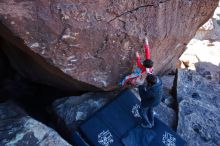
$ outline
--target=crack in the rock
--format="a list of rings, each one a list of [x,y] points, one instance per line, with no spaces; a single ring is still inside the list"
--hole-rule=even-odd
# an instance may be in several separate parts
[[[118,15],[112,19],[107,22],[109,23],[120,17],[129,13],[134,13],[132,12],[136,11],[141,8],[145,7],[154,6],[153,4],[149,5],[146,5],[140,6],[131,10],[129,10],[119,15]]]
[[[133,9],[127,11],[114,17],[114,18],[108,21],[108,23],[109,23],[120,17],[129,13],[134,13],[132,12],[136,11],[141,8],[150,7],[155,6],[156,7],[160,4],[170,1],[171,0],[166,0],[164,1],[160,1],[159,0],[158,5],[152,4],[143,5]]]
[[[107,37],[106,35],[103,43],[101,47],[96,50],[94,57],[100,60],[101,60],[101,62],[99,66],[99,68],[103,68],[102,62],[105,62],[105,59],[101,56],[100,55],[100,54],[105,48],[108,41],[108,34]]]

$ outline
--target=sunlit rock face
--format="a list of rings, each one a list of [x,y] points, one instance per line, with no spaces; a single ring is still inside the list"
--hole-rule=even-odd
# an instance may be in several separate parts
[[[188,44],[186,48],[186,51],[181,55],[180,60],[178,64],[178,67],[183,68],[187,68],[192,70],[196,70],[195,64],[198,62],[208,62],[213,64],[214,65],[219,66],[220,64],[220,15],[220,1],[219,4],[215,11],[213,16],[202,26],[198,29],[195,36]],[[210,70],[216,69],[214,68],[212,69],[209,67]]]
[[[185,46],[194,35],[197,29],[211,17],[218,4],[218,0],[196,0],[192,1],[166,0],[149,0],[135,1],[116,0],[118,1],[108,0],[90,1],[82,0],[78,1],[74,0],[57,0],[53,1],[45,0],[36,1],[14,0],[0,0],[0,16],[1,26],[0,33],[2,37],[14,45],[16,49],[20,49],[34,61],[26,65],[26,57],[11,57],[11,61],[23,75],[33,80],[57,86],[77,88],[79,90],[89,89],[94,90],[98,88],[109,90],[117,87],[119,80],[131,71],[134,62],[135,52],[138,51],[143,53],[143,37],[148,36],[152,54],[152,58],[155,63],[155,73],[164,73],[174,69],[177,60],[184,50]],[[13,51],[7,52],[8,56],[11,54],[17,55]],[[39,69],[36,65],[40,65]]]
[[[196,39],[203,40],[210,40],[210,42],[219,41],[220,41],[220,2],[219,4],[215,11],[213,16],[201,27],[198,30],[195,36]]]

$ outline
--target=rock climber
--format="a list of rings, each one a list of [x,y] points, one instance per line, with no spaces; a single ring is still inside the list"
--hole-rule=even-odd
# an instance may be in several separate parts
[[[137,68],[135,68],[133,72],[132,73],[132,74],[126,76],[120,83],[121,86],[125,86],[128,82],[129,83],[133,85],[135,85],[136,80],[139,79],[137,80],[145,79],[146,75],[147,75],[146,72],[150,74],[154,73],[153,72],[153,62],[150,58],[150,49],[149,45],[148,40],[149,39],[145,38],[145,42],[144,46],[145,52],[145,59],[143,63],[141,63],[141,58],[138,52],[136,52],[136,62]]]

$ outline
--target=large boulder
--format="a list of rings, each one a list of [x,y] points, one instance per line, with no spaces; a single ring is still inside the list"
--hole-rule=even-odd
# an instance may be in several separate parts
[[[144,36],[148,35],[152,54],[152,58],[155,62],[155,73],[164,73],[174,68],[176,61],[185,49],[185,46],[194,35],[197,29],[211,17],[218,4],[218,0],[196,0],[192,1],[164,0],[126,1],[122,0],[114,1],[110,0],[94,1],[85,1],[61,0],[57,1],[42,0],[38,1],[12,0],[1,0],[0,5],[0,35],[15,46],[11,51],[5,49],[8,55],[13,54],[17,54],[19,49],[27,55],[18,55],[15,57],[10,57],[15,66],[26,76],[30,79],[58,86],[62,85],[66,88],[77,88],[84,91],[86,86],[83,82],[94,86],[92,87],[87,85],[87,90],[95,90],[98,88],[109,90],[116,87],[119,80],[125,75],[131,71],[135,51],[140,51],[143,47],[143,40]],[[78,81],[82,82],[76,83]]]
[[[162,102],[159,105],[154,108],[155,116],[156,117],[159,119],[169,127],[175,130],[176,130],[177,122],[177,112],[172,109]]]
[[[11,102],[7,102],[5,103],[1,103],[0,106],[0,130],[1,128],[0,135],[0,145],[3,146],[31,146],[71,146],[66,141],[59,136],[59,134],[52,129],[43,124],[42,123],[35,120],[29,116],[24,113],[21,109],[12,103]]]
[[[199,73],[195,71],[189,70],[178,69],[177,80],[177,89],[176,87],[177,93],[177,99],[179,102],[183,100],[190,99],[190,98],[193,99],[201,101],[208,104],[213,105],[217,107],[220,107],[220,87],[219,80],[212,80],[212,78],[211,74],[209,70],[204,71],[205,69],[209,69],[207,68],[203,68],[202,72]],[[213,65],[209,63],[210,66],[215,66]],[[218,69],[220,73],[220,69],[218,67]]]
[[[163,102],[168,106],[172,108],[176,108],[175,107],[176,102],[174,97],[173,96],[173,87],[174,77],[176,76],[172,75],[164,75],[166,76],[162,76],[161,79],[163,83],[163,91],[162,102]]]
[[[92,90],[92,91],[99,90],[98,88],[91,85],[89,85],[83,82],[81,82],[66,75],[58,69],[53,66],[48,64],[49,63],[45,63],[45,60],[40,59],[37,55],[32,56],[29,54],[24,53],[24,52],[13,45],[9,44],[5,39],[0,38],[0,49],[2,49],[7,56],[13,68],[18,72],[19,76],[23,76],[22,77],[32,81],[35,82],[46,84],[50,86],[54,86],[65,90],[70,90],[76,92],[78,92]]]
[[[218,84],[220,84],[220,66],[217,66],[212,63],[208,62],[199,62],[195,64],[196,70],[197,73],[205,79],[211,82]],[[219,64],[220,62],[220,58],[218,58]],[[218,50],[220,51],[220,49]],[[220,56],[220,52],[219,53]]]
[[[194,146],[205,146],[209,145],[216,146],[220,144],[220,132],[219,134],[220,126],[220,118],[219,114],[220,110],[220,84],[219,75],[220,69],[219,67],[207,62],[200,62],[195,65],[196,67],[196,71],[189,70],[183,69],[179,69],[177,75],[177,85],[176,89],[177,93],[177,99],[179,103],[179,107],[178,122],[177,132],[187,141],[189,146],[193,145]]]
[[[220,144],[220,114],[219,116],[220,111],[219,109],[212,105],[204,103],[200,101],[193,99],[187,99],[189,100],[184,100],[180,102],[179,109],[179,114],[177,132],[179,135],[187,141],[187,146],[219,146]]]
[[[113,92],[98,92],[94,93],[90,92],[91,93],[86,93],[80,96],[75,96],[67,97],[60,99],[56,100],[53,104],[53,109],[55,116],[57,120],[57,125],[62,132],[63,130],[65,134],[70,137],[69,133],[71,133],[77,129],[79,124],[84,121],[93,114],[99,109],[105,105],[109,100],[115,96]]]

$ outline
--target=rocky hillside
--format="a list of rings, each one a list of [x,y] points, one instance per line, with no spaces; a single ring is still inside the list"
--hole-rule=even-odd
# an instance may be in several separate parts
[[[184,50],[186,45],[195,34],[196,30],[211,17],[218,4],[218,0],[196,0],[190,1],[180,0],[164,0],[126,1],[122,0],[114,1],[110,0],[94,1],[88,1],[82,0],[78,1],[72,0],[53,1],[47,0],[36,1],[14,0],[2,0],[0,3],[0,36],[6,41],[10,42],[13,46],[9,47],[1,47],[9,57],[10,61],[19,72],[31,80],[67,89],[86,90],[95,90],[102,89],[109,90],[116,87],[119,80],[125,75],[131,71],[136,50],[141,51],[143,43],[144,36],[149,36],[150,44],[152,51],[152,57],[155,62],[155,73],[164,73],[175,68],[175,63]]]

